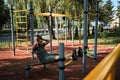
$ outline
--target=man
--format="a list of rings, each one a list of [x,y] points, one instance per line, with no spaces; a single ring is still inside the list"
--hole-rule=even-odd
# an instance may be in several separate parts
[[[57,53],[50,54],[46,52],[48,51],[45,50],[45,46],[49,43],[49,40],[43,39],[41,36],[37,35],[36,38],[36,40],[33,47],[33,51],[37,56],[40,62],[44,64],[51,63],[55,62],[59,60],[59,54]]]

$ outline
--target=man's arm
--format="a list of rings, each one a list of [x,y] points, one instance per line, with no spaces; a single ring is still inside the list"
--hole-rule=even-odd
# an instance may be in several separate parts
[[[34,54],[34,51],[37,46],[37,42],[35,42],[32,47],[33,52]]]
[[[44,46],[48,44],[50,41],[46,39],[41,39],[46,42],[43,42],[43,44]]]

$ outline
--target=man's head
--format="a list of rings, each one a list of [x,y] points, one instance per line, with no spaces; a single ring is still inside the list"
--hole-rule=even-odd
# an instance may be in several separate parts
[[[40,35],[36,35],[36,39],[39,43],[40,42],[42,41],[42,37]]]
[[[37,38],[41,40],[42,40],[42,36],[38,35],[36,35]]]

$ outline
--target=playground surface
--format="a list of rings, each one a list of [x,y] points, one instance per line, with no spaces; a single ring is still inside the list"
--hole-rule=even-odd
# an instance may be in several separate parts
[[[25,65],[29,63],[35,63],[39,62],[36,56],[35,57],[34,59],[31,58],[31,54],[30,51],[26,52],[28,51],[20,50],[16,50],[16,54],[17,55],[13,56],[11,48],[1,48],[0,51],[0,80],[57,80],[59,79],[59,75],[58,62],[56,63],[47,64],[45,71],[42,66],[42,65],[32,67],[30,71],[30,75],[31,74],[29,78],[26,77],[25,69]],[[93,59],[92,58],[87,56],[86,60],[86,72],[84,75],[82,72],[82,59],[80,56],[77,61],[73,61],[65,67],[64,72],[65,70],[65,80],[82,80],[96,65],[108,54],[114,49],[109,46],[102,45],[98,45],[98,49],[99,51],[97,55],[97,61],[93,61]],[[73,47],[71,41],[66,41],[68,42],[64,44],[65,48],[65,54],[67,54],[71,53],[73,49],[78,49],[78,46],[83,47],[83,45],[81,42],[80,44],[77,42],[74,43],[74,45]],[[57,44],[57,41],[54,41],[52,47],[53,45],[53,49],[52,52],[58,52],[59,50],[59,48]],[[90,50],[93,50],[94,48],[94,44],[89,44],[88,46]],[[46,47],[46,49],[49,53],[49,45],[50,47],[49,43]]]

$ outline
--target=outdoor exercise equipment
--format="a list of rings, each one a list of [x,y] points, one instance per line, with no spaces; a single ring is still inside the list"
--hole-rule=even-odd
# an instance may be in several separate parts
[[[65,70],[64,61],[65,59],[64,54],[64,43],[60,43],[60,50],[59,48],[60,52],[59,57],[60,55],[59,64],[59,80],[64,80],[64,68]]]
[[[63,70],[65,67],[66,66],[71,63],[72,61],[77,61],[78,58],[79,56],[78,56],[79,54],[78,55],[75,49],[72,51],[73,52],[67,55],[64,57],[64,43],[60,43],[60,45],[59,45],[59,51],[61,52],[59,53],[60,59],[59,59],[59,68],[61,71],[60,72],[61,75],[60,76],[63,75]],[[34,64],[26,64],[25,68],[26,68],[26,77],[29,77],[30,76],[30,69],[31,69],[31,67],[33,67],[33,66],[43,65],[43,69],[46,69],[46,64],[43,63],[40,63],[40,62],[39,63],[34,63]],[[69,61],[66,62],[64,63],[65,59],[68,59]],[[73,57],[70,59],[70,57]],[[47,63],[47,64],[50,64],[50,63]],[[53,63],[55,63],[53,62]],[[70,59],[70,60],[69,59]],[[58,61],[57,61],[58,62]],[[62,77],[63,77],[63,76]]]
[[[61,17],[70,16],[68,15],[60,14],[52,13],[52,9],[50,5],[49,7],[49,12],[47,13],[34,13],[35,16],[49,16],[49,20],[50,32],[50,53],[52,53],[52,17]],[[58,30],[57,31],[58,33]]]
[[[10,11],[11,17],[11,30],[12,34],[11,32],[12,36],[12,49],[14,57],[15,55],[15,49],[17,49],[17,48],[20,49],[19,47],[20,46],[24,46],[24,49],[22,49],[20,50],[25,50],[26,47],[27,52],[28,50],[28,42],[29,38],[28,34],[29,32],[28,27],[29,29],[28,24],[28,12],[30,11],[26,10],[13,10],[13,6],[11,4],[11,13]],[[14,24],[13,22],[13,14],[15,17],[15,22]],[[15,34],[14,31],[16,31],[16,36],[15,38]],[[16,30],[14,30],[14,29],[14,25],[15,23],[15,28]],[[16,48],[15,47],[16,45]]]
[[[84,0],[84,38],[83,51],[84,51],[83,54],[82,67],[82,72],[85,73],[86,71],[86,57],[88,46],[87,36],[87,32],[88,28],[87,30],[88,21],[87,23],[88,19],[88,6],[87,8],[88,4],[88,0]],[[95,38],[94,51],[94,60],[96,60],[97,54],[97,34],[98,20],[98,0],[96,0],[96,19],[95,32]]]
[[[29,47],[28,44],[29,38],[28,34],[29,35],[28,19],[28,10],[15,10],[13,11],[15,16],[16,32],[16,45],[17,47],[15,48],[20,49],[19,46],[25,47],[23,48],[25,49],[26,47],[27,52]],[[26,44],[23,44],[24,43]]]
[[[94,58],[92,59],[96,60],[97,58],[97,42],[98,34],[97,36],[98,32],[97,30],[98,28],[98,12],[99,14],[98,9],[98,1],[96,0],[96,17],[95,30],[95,36],[94,49]]]
[[[87,23],[88,19],[88,10],[87,6],[88,0],[84,0],[84,35],[83,40],[84,38],[83,42],[84,40],[83,45],[83,50],[84,48],[83,52],[82,65],[82,73],[85,73],[86,71],[86,57],[88,45],[87,36],[87,32],[88,28],[87,30],[88,21]]]
[[[31,46],[33,46],[34,42],[34,26],[33,13],[33,9],[32,2],[30,2],[30,15],[29,13],[30,17],[29,15],[30,21],[30,28],[31,32],[30,33],[31,37],[30,38],[31,42]],[[34,58],[34,54],[33,50],[31,50],[32,52],[31,51],[32,55],[32,60]]]
[[[10,22],[11,20],[11,30],[12,34],[11,32],[12,36],[12,52],[15,57],[15,38],[14,31],[13,18],[13,5],[11,5],[10,15],[11,19]]]
[[[52,54],[52,30],[51,32],[52,27],[52,23],[51,18],[54,17],[72,17],[69,15],[60,14],[52,13],[52,9],[53,8],[49,7],[49,13],[33,13],[32,1],[31,3],[30,1],[30,9],[28,10],[14,10],[13,12],[13,9],[11,9],[11,24],[13,27],[13,21],[12,17],[14,11],[15,16],[16,31],[16,36],[17,44],[19,43],[21,47],[21,43],[23,42],[27,43],[25,44],[27,47],[26,47],[28,51],[28,44],[29,35],[28,37],[29,34],[28,34],[30,30],[30,37],[31,46],[33,46],[34,42],[34,30],[33,32],[34,28],[34,24],[33,15],[38,16],[49,16],[49,20],[50,24],[49,22],[50,28],[50,51]],[[14,46],[15,42],[14,37],[15,39],[14,35],[15,35],[13,30],[12,42],[13,46],[12,44],[14,54],[15,56],[15,44]],[[32,53],[32,58],[34,58],[33,51],[31,51]],[[28,14],[29,16],[29,27],[28,24]],[[12,30],[15,28],[11,27]],[[19,14],[22,13],[22,15]],[[24,35],[24,40],[23,38]]]

